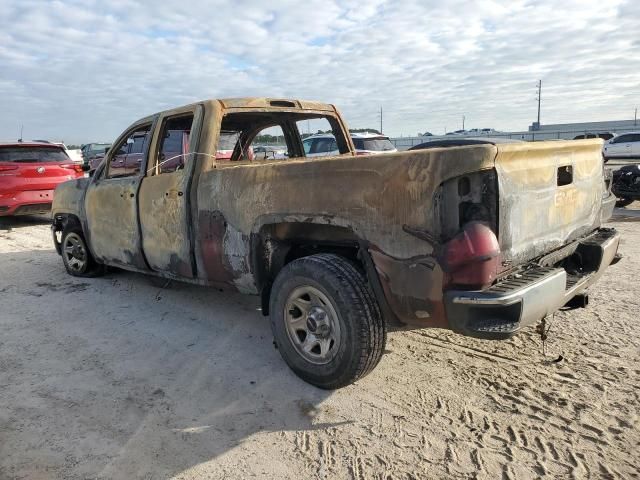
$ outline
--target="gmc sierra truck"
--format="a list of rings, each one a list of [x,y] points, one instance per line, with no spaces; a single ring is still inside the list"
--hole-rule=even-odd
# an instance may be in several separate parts
[[[504,339],[573,302],[586,303],[586,290],[617,257],[619,237],[615,230],[603,227],[616,201],[605,181],[600,139],[527,143],[484,144],[357,157],[345,122],[333,105],[301,100],[247,98],[204,101],[152,115],[135,122],[121,134],[91,177],[67,182],[55,189],[52,228],[55,246],[71,276],[96,276],[110,266],[196,284],[230,288],[260,296],[263,314],[270,317],[275,343],[286,363],[303,379],[321,388],[339,388],[361,378],[377,365],[383,353],[389,327],[442,328],[485,339]],[[309,122],[321,120],[329,124],[340,153],[329,157],[306,157],[303,142]],[[253,139],[277,128],[287,145],[287,156],[257,160],[250,152]],[[120,154],[126,144],[140,145],[135,163],[123,169]],[[220,155],[221,144],[234,146],[230,155]]]

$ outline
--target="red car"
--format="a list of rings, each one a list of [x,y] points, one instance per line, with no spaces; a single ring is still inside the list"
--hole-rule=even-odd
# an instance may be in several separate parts
[[[81,164],[73,162],[62,147],[50,143],[28,142],[19,142],[15,143],[0,143],[0,216],[43,214],[50,211],[53,198],[53,192],[57,185],[68,180],[79,178],[84,175]]]

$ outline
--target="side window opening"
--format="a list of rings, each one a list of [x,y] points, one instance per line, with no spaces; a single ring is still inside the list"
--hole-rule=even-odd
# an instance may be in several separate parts
[[[268,127],[261,130],[253,139],[251,146],[255,160],[259,160],[282,159],[287,157],[287,147],[284,134],[282,127],[278,125],[279,126]]]
[[[162,130],[160,132],[156,174],[170,173],[184,169],[185,165],[191,160],[189,153],[189,149],[190,135],[194,119],[194,115],[190,112],[189,114],[168,118],[163,123]]]
[[[338,120],[333,116],[301,111],[299,112],[264,112],[228,113],[223,117],[216,151],[216,160],[237,161],[264,161],[299,157],[339,155],[350,152],[348,141],[341,134],[334,138],[333,131],[341,132],[342,128]],[[319,137],[322,141],[318,142]]]
[[[303,144],[305,156],[310,157],[318,157],[335,156],[350,152],[348,145],[342,137],[339,142],[333,132],[341,132],[340,126],[334,117],[327,116],[316,116],[303,120],[298,120],[296,123],[298,134]]]
[[[145,149],[148,141],[151,124],[135,128],[109,152],[110,156],[110,160],[105,178],[114,178],[134,176],[139,175]]]

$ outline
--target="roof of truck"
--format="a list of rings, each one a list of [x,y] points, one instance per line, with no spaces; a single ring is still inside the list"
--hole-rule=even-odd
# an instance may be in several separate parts
[[[266,108],[268,109],[275,108],[313,110],[335,111],[335,107],[331,104],[307,100],[279,98],[259,97],[245,97],[241,98],[236,98],[218,99],[224,108]]]

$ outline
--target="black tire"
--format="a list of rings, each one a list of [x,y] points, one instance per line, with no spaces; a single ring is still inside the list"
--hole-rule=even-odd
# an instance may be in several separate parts
[[[70,275],[78,277],[94,277],[103,275],[105,271],[104,265],[98,264],[92,256],[88,248],[81,229],[78,227],[72,227],[63,230],[61,238],[61,256],[66,270]],[[75,252],[72,250],[76,248]]]
[[[625,207],[631,204],[635,200],[628,198],[620,198],[616,200],[615,207],[620,208],[621,208]]]
[[[386,327],[376,300],[367,285],[365,277],[353,264],[343,257],[332,254],[319,254],[298,259],[286,265],[278,274],[271,290],[270,307],[270,320],[276,344],[284,360],[299,377],[311,384],[324,389],[335,389],[348,385],[365,376],[379,363],[386,344]],[[296,346],[287,324],[292,310],[285,311],[294,293],[306,288],[318,290],[329,301],[339,326],[340,338],[329,347],[334,356],[324,364],[311,363],[299,351],[300,345]]]

